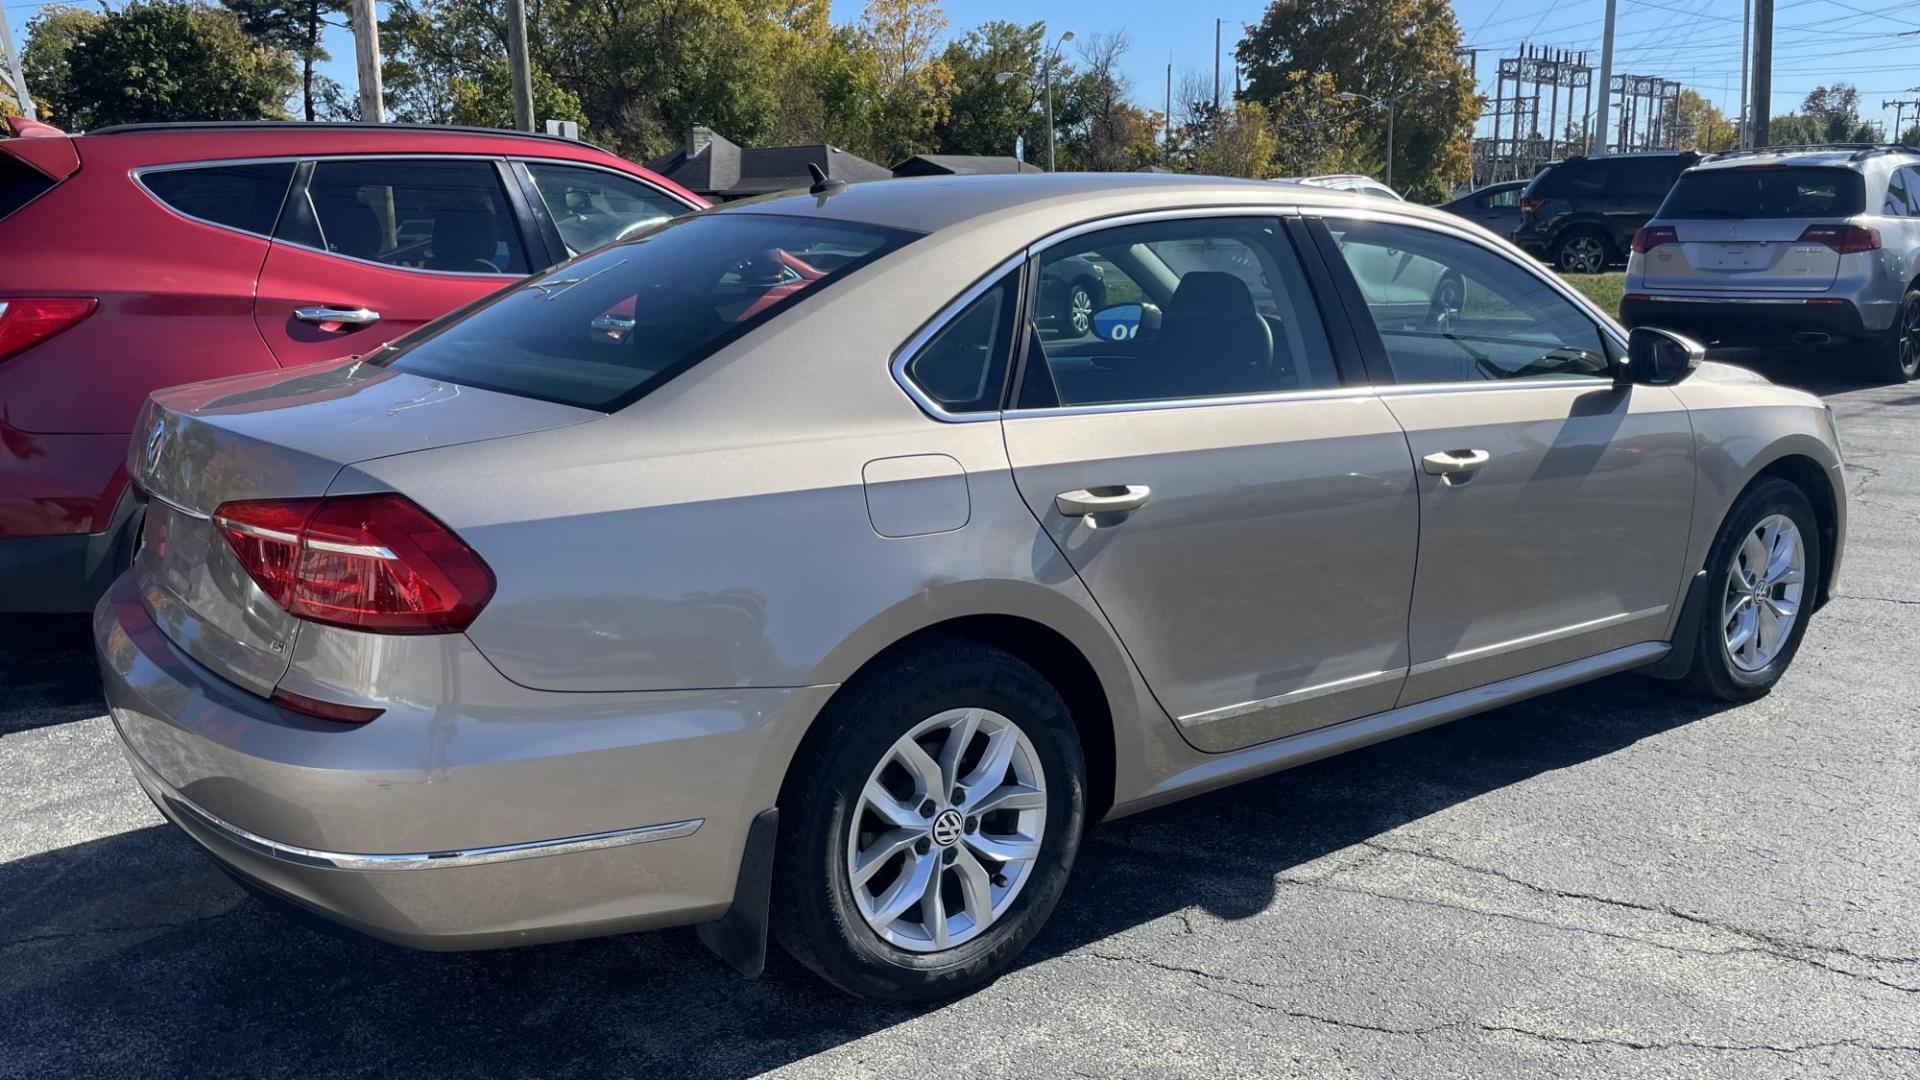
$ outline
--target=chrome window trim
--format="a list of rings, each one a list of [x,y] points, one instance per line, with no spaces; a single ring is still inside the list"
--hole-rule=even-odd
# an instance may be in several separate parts
[[[161,164],[137,167],[129,171],[129,179],[162,210],[180,219],[222,230],[230,233],[271,243],[275,242],[272,235],[254,232],[189,214],[173,206],[146,184],[145,177],[153,173],[264,164],[291,164],[296,172],[300,159],[296,157],[262,157]],[[281,213],[285,212],[287,192],[283,191]],[[289,174],[288,191],[292,187],[295,175]]]
[[[1089,233],[1141,223],[1214,217],[1249,217],[1358,218],[1420,227],[1471,243],[1528,271],[1594,321],[1603,338],[1624,351],[1627,337],[1615,320],[1524,252],[1476,231],[1388,205],[1318,205],[1285,201],[1272,204],[1235,203],[1216,206],[1184,207],[1110,215],[1061,228],[1029,244],[1022,253],[1003,262],[945,307],[895,353],[890,366],[895,381],[929,417],[949,424],[1224,406],[1344,399],[1369,396],[1579,388],[1588,389],[1616,384],[1605,376],[1546,380],[1520,379],[1454,383],[1400,384],[1361,384],[1232,396],[993,410],[974,413],[951,413],[920,391],[904,373],[906,363],[970,303],[1009,272],[1051,248]]]
[[[976,299],[990,289],[998,286],[1008,274],[1020,268],[1027,261],[1024,251],[997,265],[944,307],[896,351],[890,363],[890,370],[897,385],[925,412],[934,419],[950,423],[968,423],[1000,420],[1005,410],[996,409],[965,413],[951,412],[923,391],[906,373],[907,364]]]
[[[168,808],[237,847],[272,861],[313,868],[352,871],[409,871],[490,865],[558,855],[566,855],[691,836],[704,824],[704,819],[690,819],[545,840],[440,851],[409,853],[351,853],[309,848],[268,839],[218,817],[175,790],[127,743],[129,759]]]
[[[1298,704],[1349,691],[1363,689],[1406,677],[1409,668],[1400,667],[1364,673],[1301,688],[1265,698],[1179,716],[1176,721],[1183,728],[1192,728],[1256,713],[1280,706]]]

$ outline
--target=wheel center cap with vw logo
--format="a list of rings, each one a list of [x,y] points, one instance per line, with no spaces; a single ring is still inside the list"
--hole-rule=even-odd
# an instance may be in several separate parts
[[[935,843],[943,847],[951,846],[959,841],[963,832],[963,817],[957,810],[949,809],[944,811],[934,819],[931,829],[931,837]]]

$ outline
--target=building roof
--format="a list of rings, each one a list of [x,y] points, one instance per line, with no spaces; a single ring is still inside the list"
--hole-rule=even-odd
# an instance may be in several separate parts
[[[1009,156],[930,154],[918,154],[893,165],[892,174],[897,177],[909,177],[943,175],[989,175],[1042,172],[1037,166]]]
[[[743,148],[707,128],[693,128],[686,146],[648,164],[650,169],[706,197],[723,199],[744,197],[807,187],[813,183],[808,165],[816,165],[831,179],[854,181],[892,178],[890,170],[828,144],[811,144],[763,148]]]

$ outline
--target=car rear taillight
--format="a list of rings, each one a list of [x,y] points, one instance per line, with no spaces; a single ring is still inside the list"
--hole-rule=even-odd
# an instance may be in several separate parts
[[[1677,232],[1673,226],[1642,226],[1634,235],[1631,246],[1633,252],[1643,254],[1663,244],[1678,243]]]
[[[1858,253],[1882,249],[1882,239],[1877,229],[1855,225],[1813,225],[1807,227],[1799,238],[1801,242],[1819,242],[1840,254]]]
[[[0,298],[0,360],[4,360],[69,328],[86,318],[96,310],[99,301],[90,297]]]
[[[458,632],[470,624],[491,597],[495,583],[487,564],[449,529],[397,493],[318,498],[229,502],[217,508],[212,518],[252,578],[269,597],[295,617],[370,632],[402,634]]]

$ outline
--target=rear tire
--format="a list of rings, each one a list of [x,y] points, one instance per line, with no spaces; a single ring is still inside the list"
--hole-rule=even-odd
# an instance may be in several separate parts
[[[1920,289],[1907,291],[1896,317],[1890,340],[1880,345],[1870,373],[1879,380],[1894,383],[1904,383],[1920,376]]]
[[[826,980],[856,996],[886,1002],[924,1002],[970,992],[1000,975],[1039,931],[1063,892],[1084,826],[1086,776],[1076,731],[1063,699],[1037,671],[1009,653],[965,639],[944,639],[920,645],[847,684],[820,718],[791,767],[781,802],[781,831],[771,905],[773,935],[791,955]],[[995,857],[1030,847],[1037,832],[1037,851],[1030,861]],[[1008,757],[1003,769],[990,778],[997,744]],[[893,912],[889,900],[919,897]],[[1014,807],[979,811],[997,799]]]
[[[1612,258],[1611,248],[1604,235],[1592,228],[1578,227],[1568,231],[1555,243],[1552,255],[1553,266],[1562,273],[1600,273],[1605,271]]]
[[[1706,560],[1707,584],[1700,602],[1704,605],[1691,643],[1675,642],[1675,648],[1690,647],[1695,651],[1684,686],[1698,696],[1726,702],[1747,702],[1767,694],[1789,666],[1805,633],[1825,560],[1816,518],[1804,491],[1786,480],[1771,476],[1756,483],[1741,495],[1725,518]],[[1791,611],[1791,622],[1782,629],[1782,611]]]

